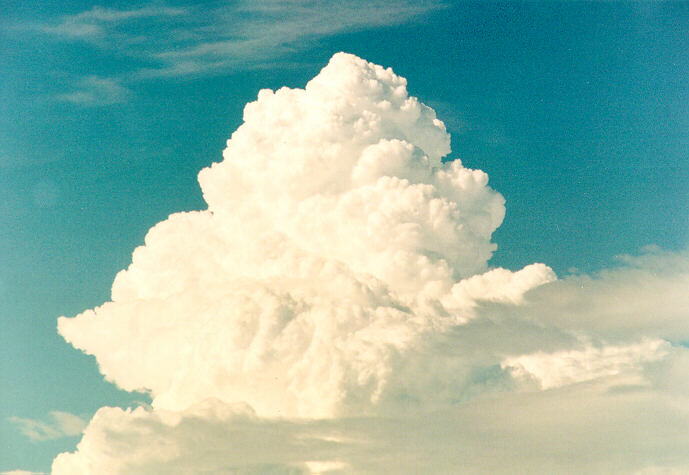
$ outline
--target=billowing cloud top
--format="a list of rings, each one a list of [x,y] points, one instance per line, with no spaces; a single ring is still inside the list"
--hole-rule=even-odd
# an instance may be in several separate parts
[[[513,300],[527,290],[554,277],[548,268],[538,264],[515,274],[501,269],[466,282],[461,280],[484,271],[495,247],[489,238],[504,217],[504,198],[487,186],[487,174],[464,168],[459,160],[442,164],[441,158],[450,152],[450,138],[434,111],[408,95],[405,78],[349,54],[340,53],[303,89],[262,90],[244,110],[244,122],[228,142],[223,161],[201,171],[199,179],[209,210],[173,215],[149,231],[145,245],[135,250],[131,266],[116,276],[111,302],[71,319],[59,319],[59,331],[69,342],[95,356],[104,375],[124,389],[151,391],[154,407],[181,410],[208,397],[249,404],[259,415],[317,417],[364,411],[384,393],[392,359],[399,358],[422,334],[468,320],[476,299]]]
[[[676,401],[686,401],[667,376],[687,368],[687,353],[667,340],[687,334],[684,316],[689,259],[679,260],[667,276],[642,269],[609,274],[596,281],[583,278],[556,282],[551,268],[537,263],[516,272],[487,266],[495,247],[490,237],[504,217],[504,199],[489,187],[486,173],[465,168],[459,160],[441,161],[450,151],[448,134],[432,110],[407,94],[406,81],[389,70],[341,52],[303,89],[262,90],[244,110],[244,122],[229,139],[222,161],[201,171],[199,179],[208,210],[175,214],[152,228],[112,287],[112,301],[72,318],[59,318],[58,330],[73,346],[95,356],[105,377],[124,389],[151,392],[153,408],[101,408],[91,421],[76,452],[55,459],[53,473],[168,473],[172,471],[225,473],[247,468],[260,472],[449,472],[461,465],[474,471],[504,471],[506,459],[536,471],[629,469],[664,464],[688,442],[657,421],[689,422],[689,413]],[[648,450],[640,438],[619,432],[631,413],[645,414],[641,432],[655,434],[661,451]],[[637,310],[642,300],[658,312],[618,316],[618,290]],[[598,456],[572,458],[571,449],[582,454],[595,446]],[[652,282],[665,292],[644,293],[644,283]],[[623,465],[624,453],[640,454]]]

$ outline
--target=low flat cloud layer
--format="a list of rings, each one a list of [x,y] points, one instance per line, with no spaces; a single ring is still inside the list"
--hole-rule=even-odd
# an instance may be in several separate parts
[[[551,268],[537,262],[520,270],[492,269],[487,265],[495,248],[490,236],[501,223],[506,209],[502,196],[489,187],[486,173],[465,168],[459,160],[441,161],[450,151],[450,138],[434,111],[407,94],[406,81],[389,70],[340,52],[304,89],[263,90],[244,110],[244,121],[228,142],[222,161],[200,172],[199,181],[209,209],[173,215],[150,230],[143,245],[134,251],[131,265],[116,276],[110,302],[71,318],[59,318],[59,333],[77,348],[96,357],[103,376],[125,390],[151,393],[151,408],[101,408],[91,420],[75,452],[60,454],[53,463],[53,473],[166,473],[172,470],[224,473],[353,473],[558,471],[562,472],[689,469],[689,405],[686,380],[689,352],[682,344],[689,336],[689,256],[650,250],[641,257],[625,258],[618,268],[595,276],[574,276],[558,281]]]

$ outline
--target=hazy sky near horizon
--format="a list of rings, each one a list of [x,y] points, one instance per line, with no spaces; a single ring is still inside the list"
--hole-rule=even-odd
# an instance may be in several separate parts
[[[135,472],[199,466],[192,440],[208,440],[210,470],[253,464],[249,469],[385,471],[413,463],[392,454],[426,454],[415,463],[441,471],[456,466],[499,472],[495,457],[544,470],[562,470],[555,460],[583,469],[621,471],[688,466],[689,440],[680,428],[688,420],[686,375],[689,368],[689,256],[689,5],[681,2],[309,2],[63,2],[38,5],[9,0],[0,13],[0,356],[0,470],[48,471],[59,452],[74,452],[90,420],[88,436],[130,456],[119,469]],[[150,460],[133,448],[145,445],[137,424],[177,449],[180,459]],[[213,213],[188,214],[159,226],[131,271],[121,276],[149,230],[173,213],[210,209]],[[60,467],[65,473],[89,457],[109,467],[101,452],[83,449]],[[203,346],[208,334],[194,324],[205,317],[224,340]],[[110,301],[91,327],[84,316],[58,322]],[[166,367],[180,353],[200,366]],[[249,336],[222,321],[244,321],[256,331]],[[259,95],[259,90],[285,87],[301,92]],[[274,445],[264,452],[245,449],[267,439]],[[273,373],[290,375],[273,387],[268,379]],[[383,450],[391,456],[375,460],[365,454]],[[591,436],[577,421],[576,415],[596,430]],[[100,407],[139,407],[131,413]],[[64,338],[98,358],[76,351]],[[227,439],[197,436],[222,432]],[[432,420],[440,435],[423,423]]]

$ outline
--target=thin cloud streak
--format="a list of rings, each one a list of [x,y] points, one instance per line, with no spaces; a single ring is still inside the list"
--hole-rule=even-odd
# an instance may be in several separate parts
[[[98,7],[41,24],[32,25],[29,29],[53,36],[66,41],[85,41],[105,53],[150,64],[142,66],[133,66],[126,78],[131,81],[153,78],[213,74],[238,68],[257,68],[275,59],[300,50],[309,41],[341,33],[406,23],[444,6],[443,2],[433,1],[412,2],[408,0],[390,2],[376,1],[363,4],[346,4],[335,1],[269,1],[257,3],[244,0],[230,5],[221,3],[192,5],[188,7],[146,6],[136,9],[121,10]]]
[[[57,101],[73,103],[84,106],[101,106],[110,105],[123,102],[130,95],[131,91],[120,83],[120,81],[114,78],[108,78],[96,76],[87,76],[76,82],[75,89],[71,92],[61,94],[56,97]]]
[[[40,441],[53,440],[65,437],[80,435],[86,426],[86,421],[80,417],[70,413],[62,411],[51,411],[50,414],[52,421],[48,422],[28,418],[12,417],[9,420],[17,425],[19,429],[25,436],[34,441]]]
[[[191,72],[196,73],[211,72],[239,66],[256,68],[267,61],[300,50],[300,44],[309,40],[369,28],[390,26],[411,21],[420,16],[442,7],[438,2],[371,2],[364,5],[352,5],[334,1],[323,2],[305,1],[284,2],[270,1],[258,4],[244,1],[239,3],[229,11],[217,10],[219,21],[213,24],[201,25],[196,31],[208,32],[197,36],[200,40],[183,49],[171,48],[154,55],[162,64],[156,68],[145,70],[143,76],[171,76]]]
[[[97,6],[89,10],[73,15],[63,16],[59,21],[46,24],[34,25],[34,29],[44,33],[56,35],[65,39],[78,39],[87,40],[110,33],[112,28],[119,26],[128,21],[139,19],[159,19],[184,15],[188,11],[183,8],[157,7],[145,7],[137,9],[121,10],[99,7]]]

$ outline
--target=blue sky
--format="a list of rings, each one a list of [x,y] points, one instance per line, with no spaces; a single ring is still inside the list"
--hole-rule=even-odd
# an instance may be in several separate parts
[[[0,19],[0,221],[0,316],[1,320],[0,470],[25,469],[47,472],[56,453],[74,450],[79,435],[35,440],[21,433],[22,419],[51,423],[50,411],[64,411],[88,420],[100,406],[124,406],[149,399],[144,394],[129,394],[104,381],[93,358],[76,351],[56,333],[56,318],[74,315],[108,301],[114,274],[127,267],[149,228],[173,212],[205,209],[196,173],[220,159],[226,141],[242,121],[242,109],[263,88],[302,87],[340,50],[392,69],[408,80],[409,93],[434,109],[452,136],[452,158],[460,158],[465,166],[487,172],[491,186],[506,199],[506,219],[492,236],[498,248],[489,264],[516,270],[534,262],[545,262],[559,276],[595,273],[618,266],[617,255],[638,255],[650,244],[670,253],[686,250],[689,226],[689,5],[678,2],[212,2],[41,2],[4,1]]]

